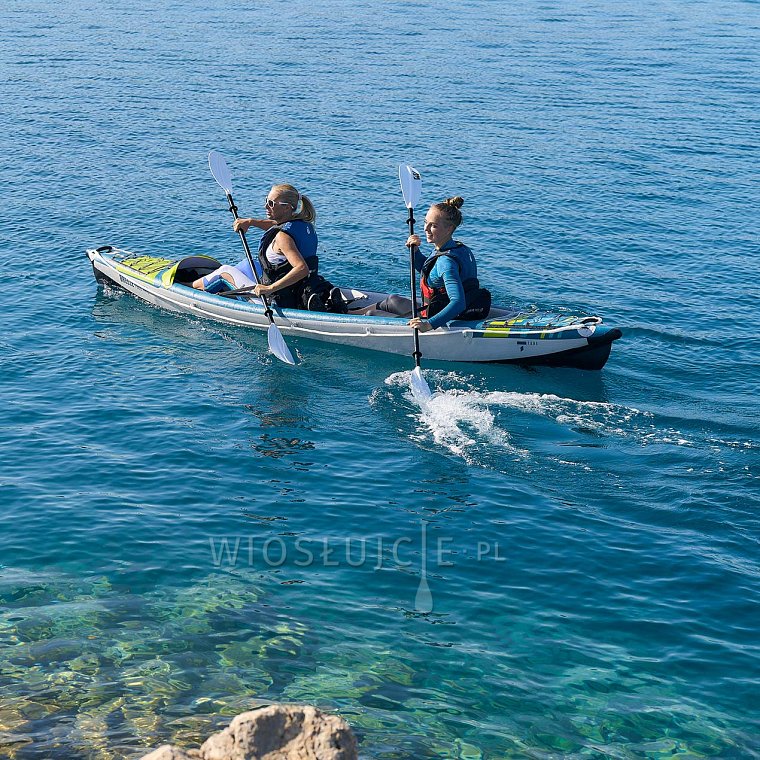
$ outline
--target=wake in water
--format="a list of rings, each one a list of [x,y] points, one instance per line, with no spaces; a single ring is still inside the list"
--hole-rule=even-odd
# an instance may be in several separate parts
[[[410,372],[397,372],[386,378],[385,383],[392,397],[399,390],[403,390],[403,397],[413,405],[414,415],[420,426],[408,435],[415,441],[432,441],[470,462],[480,461],[479,453],[497,450],[519,460],[530,456],[534,447],[526,440],[521,445],[515,439],[549,439],[554,443],[558,437],[604,438],[609,437],[628,438],[641,445],[656,443],[682,445],[692,445],[679,431],[663,428],[656,423],[654,414],[634,408],[602,401],[581,401],[550,394],[478,390],[473,388],[473,380],[454,373],[427,372],[434,395],[426,401],[416,401],[409,389]],[[500,424],[500,414],[505,410],[510,410],[509,431]],[[551,424],[548,430],[546,425],[537,428],[536,415]],[[371,400],[376,401],[379,395],[376,391]]]
[[[406,388],[405,396],[420,412],[420,419],[431,435],[434,442],[461,456],[474,447],[484,443],[518,456],[526,456],[529,452],[511,445],[509,433],[495,425],[495,417],[480,393],[475,391],[439,390],[432,388],[433,394],[428,400],[415,400],[410,389],[410,372],[399,372],[391,375],[385,380],[386,386]],[[411,437],[416,440],[426,440],[430,437],[424,433],[414,433]],[[464,384],[462,378],[456,378]]]

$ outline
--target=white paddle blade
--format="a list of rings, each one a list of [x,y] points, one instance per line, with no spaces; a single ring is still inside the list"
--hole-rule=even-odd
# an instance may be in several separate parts
[[[399,176],[402,192],[406,206],[411,209],[416,206],[421,194],[421,175],[410,165],[401,164],[399,167]]]
[[[285,363],[291,365],[295,365],[295,361],[285,342],[283,337],[278,327],[272,322],[268,329],[268,342],[270,351],[279,359]]]
[[[415,367],[411,374],[410,381],[411,392],[416,402],[421,405],[430,400],[432,395],[429,387],[422,374],[420,367]]]
[[[230,171],[223,156],[218,151],[212,150],[208,156],[209,166],[212,174],[217,183],[225,190],[225,193],[232,194],[232,184]]]

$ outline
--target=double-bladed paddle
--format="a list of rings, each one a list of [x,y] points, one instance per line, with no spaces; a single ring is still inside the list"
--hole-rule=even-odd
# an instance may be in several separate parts
[[[230,211],[235,219],[239,218],[237,208],[232,197],[232,184],[230,171],[223,156],[218,151],[211,151],[208,157],[210,170],[215,180],[225,192]],[[263,296],[259,296],[270,324],[268,331],[268,343],[270,351],[279,359],[287,364],[294,365],[295,361],[283,338],[282,334],[274,321],[273,312],[267,299]],[[238,232],[256,283],[261,284],[256,270],[254,261],[244,232],[241,228]]]
[[[415,221],[413,212],[421,194],[421,176],[412,166],[401,164],[399,168],[399,177],[403,196],[408,212],[407,221],[410,235],[414,234],[414,225]],[[421,372],[420,361],[422,356],[419,343],[419,329],[413,328],[414,350],[412,355],[415,361],[415,367],[411,374],[410,383],[412,394],[419,404],[431,398],[431,391]],[[412,310],[412,317],[417,318],[416,285],[416,272],[414,264],[415,252],[415,246],[410,246],[410,282]]]

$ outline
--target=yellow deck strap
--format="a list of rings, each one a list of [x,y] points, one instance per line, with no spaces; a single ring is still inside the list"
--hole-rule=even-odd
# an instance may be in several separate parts
[[[140,257],[127,258],[119,262],[114,262],[117,270],[141,280],[148,282],[154,282],[158,274],[163,270],[175,262],[169,259],[146,256],[138,256]]]
[[[524,321],[524,318],[516,317],[509,320],[499,320],[490,322],[483,332],[483,337],[500,338],[508,337],[513,326],[518,322]]]

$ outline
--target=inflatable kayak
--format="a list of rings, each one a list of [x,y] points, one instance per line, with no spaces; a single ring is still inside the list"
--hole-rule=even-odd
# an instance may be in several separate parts
[[[486,362],[557,366],[593,370],[601,370],[609,356],[612,342],[622,336],[620,330],[606,326],[598,316],[573,316],[548,312],[524,311],[493,307],[487,318],[477,321],[453,321],[446,327],[420,334],[421,349],[425,359],[460,362]],[[229,324],[266,330],[268,322],[259,298],[230,298],[193,289],[190,283],[220,267],[220,263],[211,257],[191,256],[179,260],[141,255],[110,246],[86,250],[97,280],[114,284],[153,305],[172,311],[206,318]],[[401,318],[329,313],[277,308],[273,305],[276,325],[284,335],[312,339],[407,356],[411,352],[412,331]],[[389,294],[349,288],[340,288],[351,309],[359,309],[378,302]]]

